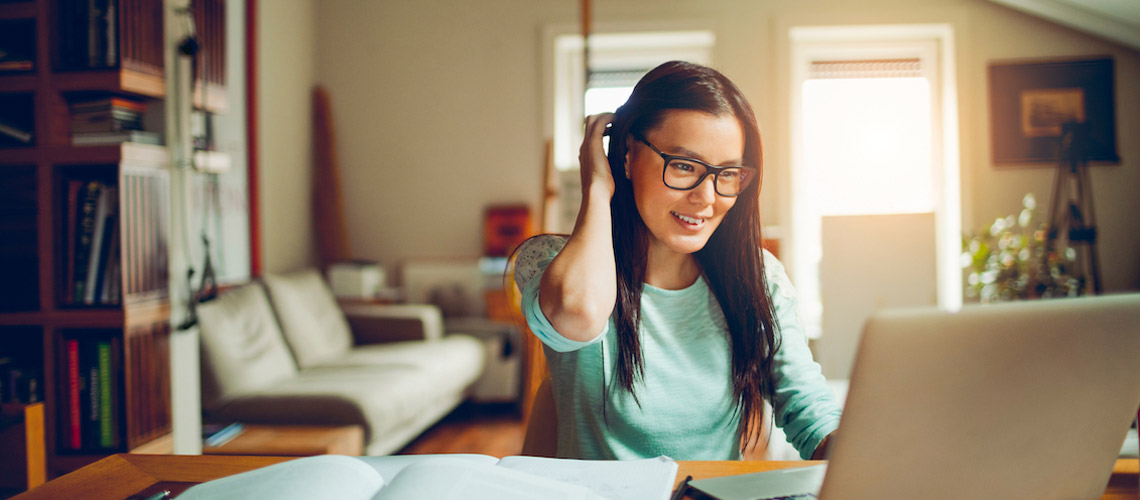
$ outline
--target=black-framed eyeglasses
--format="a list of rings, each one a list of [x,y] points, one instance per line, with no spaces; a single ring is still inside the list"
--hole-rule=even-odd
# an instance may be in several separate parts
[[[747,188],[757,175],[757,168],[745,166],[715,166],[698,159],[682,156],[666,154],[642,137],[635,135],[633,136],[657,153],[664,160],[663,175],[663,182],[667,187],[678,190],[690,190],[699,186],[711,172],[714,176],[714,189],[719,195],[727,197],[736,197]]]

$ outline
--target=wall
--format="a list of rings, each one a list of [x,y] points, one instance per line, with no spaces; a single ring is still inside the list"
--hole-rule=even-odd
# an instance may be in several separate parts
[[[281,79],[263,71],[261,78],[264,223],[267,268],[313,260],[303,235],[308,235],[304,173],[293,167],[308,163],[307,137],[297,133],[300,123],[282,115],[302,117],[301,86],[313,80],[313,69],[295,61],[315,47],[315,80],[330,90],[337,130],[350,233],[356,256],[377,259],[390,267],[412,257],[471,256],[480,253],[482,209],[490,203],[523,202],[537,208],[542,169],[542,31],[546,26],[577,23],[577,3],[524,0],[377,2],[327,0],[314,7],[298,0],[301,9],[262,5],[262,68],[282,70]],[[998,216],[1015,212],[1024,193],[1033,191],[1044,204],[1053,178],[1052,167],[997,169],[990,163],[985,64],[997,59],[1109,54],[1116,58],[1118,131],[1121,166],[1096,166],[1091,174],[1101,230],[1100,251],[1107,290],[1140,289],[1140,235],[1130,230],[1130,214],[1140,212],[1140,198],[1128,194],[1140,181],[1140,94],[1122,91],[1123,84],[1140,78],[1140,53],[980,0],[881,0],[853,3],[830,0],[790,2],[730,0],[673,1],[618,0],[594,3],[597,24],[654,25],[697,20],[716,29],[715,65],[742,87],[756,109],[765,138],[767,162],[763,206],[767,225],[788,221],[787,178],[787,28],[799,25],[949,23],[955,28],[959,91],[964,229],[979,228]],[[270,50],[291,54],[277,66],[270,66]],[[316,13],[315,35],[303,15]]]
[[[261,224],[262,272],[278,272],[296,269],[315,263],[315,248],[312,242],[310,171],[312,162],[311,115],[311,89],[315,85],[316,41],[316,2],[312,0],[257,0],[258,94],[259,106],[257,112],[259,166],[258,175]]]

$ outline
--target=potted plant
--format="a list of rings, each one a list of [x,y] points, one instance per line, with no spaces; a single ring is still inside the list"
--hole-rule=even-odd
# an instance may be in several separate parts
[[[967,270],[965,293],[967,299],[987,303],[1040,298],[1081,296],[1085,277],[1073,274],[1076,251],[1067,245],[1059,245],[1055,251],[1049,252],[1046,247],[1048,224],[1038,223],[1035,227],[1036,203],[1034,195],[1030,193],[1024,196],[1022,202],[1023,208],[1019,214],[995,219],[993,223],[979,233],[963,236],[962,266]]]

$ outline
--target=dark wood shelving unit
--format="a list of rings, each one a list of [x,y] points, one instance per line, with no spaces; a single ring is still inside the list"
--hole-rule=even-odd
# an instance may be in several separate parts
[[[165,95],[165,81],[163,76],[147,72],[116,68],[116,69],[76,71],[61,72],[55,74],[54,85],[56,90],[66,93],[79,92],[101,92],[147,98],[162,99]]]
[[[35,3],[31,1],[24,2],[4,3],[0,4],[0,20],[9,19],[36,19],[36,7]]]
[[[163,1],[115,0],[115,34],[107,43],[114,46],[103,59],[107,66],[86,70],[63,64],[65,45],[61,18],[75,6],[93,4],[68,0],[36,0],[0,4],[0,23],[26,19],[34,23],[34,58],[32,71],[0,71],[0,99],[25,99],[31,103],[34,140],[27,146],[0,147],[0,228],[5,234],[0,247],[0,341],[0,358],[8,358],[36,377],[44,409],[44,446],[49,479],[114,453],[128,451],[167,436],[171,430],[169,350],[170,323],[168,254],[170,171],[167,147],[132,143],[85,146],[72,146],[70,103],[85,99],[119,97],[150,104],[165,99]],[[99,372],[111,382],[112,400],[113,446],[85,443],[73,450],[66,441],[69,411],[68,344],[70,340],[105,343],[112,350],[109,374]],[[106,291],[92,303],[76,300],[68,274],[74,258],[74,197],[69,197],[69,187],[95,179],[117,189],[117,197],[108,196],[107,206],[116,216],[106,218],[106,239],[115,251],[104,253],[101,280],[118,280],[118,291]],[[8,117],[10,121],[27,122],[26,117]],[[0,462],[0,471],[17,465]],[[96,345],[100,357],[107,346]]]
[[[37,77],[33,74],[25,74],[15,73],[8,75],[0,73],[0,92],[8,93],[19,92],[30,92],[37,89]]]

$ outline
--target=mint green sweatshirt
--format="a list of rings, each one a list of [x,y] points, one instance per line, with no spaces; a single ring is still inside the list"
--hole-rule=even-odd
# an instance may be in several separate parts
[[[703,277],[683,290],[665,290],[645,284],[641,298],[642,314],[640,330],[645,376],[634,386],[638,402],[616,383],[617,339],[613,316],[599,336],[588,342],[575,342],[559,334],[541,311],[538,300],[540,276],[567,241],[565,237],[551,235],[530,239],[518,252],[514,277],[522,293],[522,309],[531,330],[544,343],[558,418],[558,456],[568,458],[591,459],[634,459],[665,455],[678,460],[723,460],[740,458],[739,445],[742,428],[731,384],[731,353],[725,320],[719,305]],[[837,428],[841,411],[812,356],[796,313],[796,296],[780,261],[764,250],[765,270],[782,340],[774,361],[776,395],[772,403],[775,424],[781,427],[802,458],[808,459],[823,438]]]

